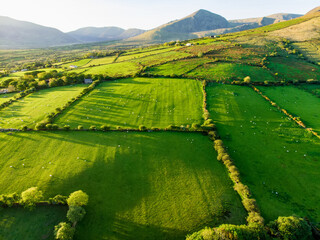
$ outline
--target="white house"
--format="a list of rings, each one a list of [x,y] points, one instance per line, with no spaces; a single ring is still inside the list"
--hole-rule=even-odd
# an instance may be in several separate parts
[[[79,67],[75,65],[71,65],[68,67],[73,68],[77,68]]]
[[[186,46],[188,47],[192,46],[192,43],[187,43]]]
[[[84,79],[84,83],[86,84],[90,84],[94,81],[91,79]]]

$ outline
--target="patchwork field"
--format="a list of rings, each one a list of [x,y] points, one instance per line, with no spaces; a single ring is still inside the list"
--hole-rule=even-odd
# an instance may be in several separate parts
[[[194,59],[189,59],[177,61],[166,63],[165,64],[149,68],[146,73],[148,74],[157,75],[167,76],[174,75],[181,75],[193,70],[199,66],[209,62],[212,60],[205,59],[201,59],[193,58]]]
[[[56,108],[64,106],[67,102],[78,95],[88,85],[77,85],[71,86],[59,87],[48,89],[43,90],[33,93],[1,110],[0,113],[0,128],[19,128],[22,126],[34,127],[37,123],[44,119],[47,114],[54,112]]]
[[[309,59],[316,62],[320,63],[320,41],[318,40],[313,40],[315,41],[310,41],[294,43],[293,45],[305,56]]]
[[[304,85],[299,85],[299,88],[303,89],[309,92],[318,96],[320,96],[320,85],[316,84],[302,84]]]
[[[202,91],[201,93],[202,82],[188,79],[171,79],[163,78],[159,79],[145,78],[131,78],[124,80],[105,82],[96,87],[97,88],[79,101],[73,107],[69,109],[57,119],[56,123],[62,126],[66,124],[73,128],[77,128],[79,124],[88,129],[92,125],[98,126],[105,125],[114,128],[118,126],[125,128],[133,128],[137,129],[141,124],[149,128],[153,127],[164,128],[172,124],[177,126],[195,123],[202,124]]]
[[[269,62],[268,67],[273,73],[277,74],[285,80],[299,80],[318,79],[320,76],[320,68],[316,65],[300,60],[298,60],[294,58],[287,58],[276,57],[268,59]]]
[[[187,75],[193,77],[198,78],[204,78],[208,80],[223,81],[243,80],[246,76],[250,76],[252,82],[261,81],[275,81],[275,80],[271,73],[264,69],[259,67],[233,63],[208,63],[188,73]]]
[[[4,103],[5,102],[6,102],[14,97],[15,94],[16,96],[16,93],[8,93],[4,94],[0,94],[0,104]]]
[[[52,206],[48,207],[38,207],[31,212],[27,209],[20,208],[0,209],[0,239],[7,240],[7,239],[24,240],[47,239],[54,239],[53,232],[54,226],[60,222],[66,220],[67,207],[62,206]]]
[[[67,195],[76,190],[82,189],[90,195],[89,204],[86,208],[87,214],[84,220],[77,225],[76,239],[183,239],[186,235],[207,225],[214,226],[224,223],[243,224],[246,214],[227,174],[224,166],[216,160],[216,154],[208,137],[193,133],[134,133],[68,132],[33,132],[27,133],[0,134],[0,193],[20,192],[32,186],[37,186],[43,191],[46,198],[59,194]],[[42,222],[53,221],[52,217],[46,217]]]
[[[312,128],[319,133],[320,133],[320,99],[310,93],[293,86],[287,86],[285,87],[259,87],[259,89],[273,101],[277,103],[281,108],[286,109],[290,113],[297,117],[300,117],[302,121],[306,124],[306,126]]]
[[[249,186],[254,198],[256,199],[263,216],[267,222],[275,219],[279,216],[305,216],[314,221],[320,221],[319,196],[320,188],[318,183],[320,179],[318,172],[320,165],[319,159],[320,153],[320,141],[288,119],[249,87],[243,87],[228,85],[212,85],[207,87],[209,109],[221,136],[241,174],[242,181]]]

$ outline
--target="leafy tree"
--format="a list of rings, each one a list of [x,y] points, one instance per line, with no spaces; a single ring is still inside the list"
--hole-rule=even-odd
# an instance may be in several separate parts
[[[244,83],[250,83],[251,82],[251,78],[252,77],[248,76],[243,79],[244,81]]]
[[[65,222],[62,222],[55,226],[54,232],[55,238],[55,239],[60,240],[72,240],[75,232],[75,228],[72,228],[71,225]]]
[[[70,194],[69,198],[67,200],[68,205],[71,206],[83,206],[87,205],[88,201],[89,198],[87,194],[80,190],[79,190]]]
[[[82,220],[86,213],[85,209],[83,207],[79,206],[70,206],[68,211],[67,213],[67,217],[70,222],[72,222],[75,227],[76,223]]]
[[[38,188],[36,187],[32,187],[28,189],[21,193],[21,202],[25,207],[30,208],[32,209],[35,205],[35,204],[39,202],[43,197],[42,191],[38,190]]]

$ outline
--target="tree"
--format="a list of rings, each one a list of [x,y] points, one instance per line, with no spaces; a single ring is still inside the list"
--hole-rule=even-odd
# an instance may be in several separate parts
[[[75,228],[72,228],[71,225],[65,222],[62,222],[55,226],[54,232],[55,238],[55,239],[62,240],[72,240],[75,232]]]
[[[89,198],[87,194],[80,190],[78,191],[76,191],[70,194],[69,198],[67,200],[68,205],[71,206],[83,206],[87,205]]]
[[[33,208],[35,205],[35,204],[39,202],[43,197],[42,191],[38,190],[38,188],[36,187],[32,187],[28,189],[21,193],[21,202],[25,207],[29,208]]]
[[[252,77],[248,76],[243,79],[245,81],[243,82],[249,84],[251,82],[251,78]]]
[[[77,222],[78,222],[82,220],[86,213],[85,209],[83,207],[79,206],[70,206],[68,211],[67,213],[67,217],[69,221],[73,223],[73,226],[75,226]]]

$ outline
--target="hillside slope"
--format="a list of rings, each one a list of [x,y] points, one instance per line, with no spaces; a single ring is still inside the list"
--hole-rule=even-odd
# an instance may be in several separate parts
[[[98,42],[115,40],[119,40],[128,38],[136,36],[141,34],[146,31],[139,29],[131,29],[125,30],[121,28],[117,27],[84,27],[86,28],[81,28],[71,32],[66,33],[77,40],[85,43],[92,42]]]
[[[73,44],[78,42],[77,40],[70,36],[54,28],[47,27],[39,25],[29,22],[16,20],[11,18],[7,17],[0,16],[0,49],[21,48],[38,48],[56,46]]]
[[[191,33],[195,32],[212,30],[216,29],[229,27],[229,22],[223,17],[205,10],[200,10],[182,19],[170,22],[155,29],[146,32],[136,37],[129,39],[132,40],[158,40],[163,41],[178,40],[182,40],[194,37],[196,36]]]

